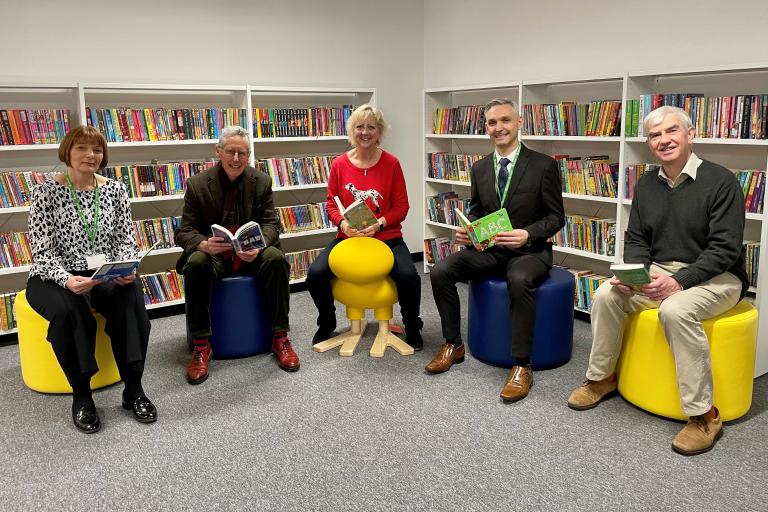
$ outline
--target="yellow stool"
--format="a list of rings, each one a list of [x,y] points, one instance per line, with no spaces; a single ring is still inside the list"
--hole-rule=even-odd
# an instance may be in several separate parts
[[[374,316],[380,327],[370,351],[371,357],[382,357],[387,347],[391,347],[402,355],[412,355],[415,349],[390,332],[389,323],[393,315],[393,304],[398,301],[396,285],[388,276],[394,263],[394,257],[388,246],[377,239],[368,237],[347,238],[334,247],[329,256],[329,265],[336,277],[331,284],[334,298],[346,306],[346,314],[351,322],[351,330],[313,346],[316,352],[324,352],[341,345],[339,355],[344,356],[352,356],[366,328],[365,309],[374,309]]]
[[[658,309],[650,309],[637,314],[630,315],[626,322],[622,350],[616,369],[619,393],[628,401],[641,408],[655,414],[675,419],[688,419],[682,412],[673,356],[658,318]],[[742,301],[725,313],[702,322],[709,341],[713,386],[713,401],[724,421],[736,419],[746,414],[751,405],[758,322],[758,312],[749,302]]]
[[[22,290],[16,297],[14,306],[17,319],[19,352],[23,380],[29,388],[42,393],[71,393],[72,389],[61,368],[50,343],[46,340],[49,322],[32,309],[26,299],[26,291]],[[109,337],[104,332],[105,319],[101,315],[94,312],[97,323],[96,350],[96,359],[99,370],[90,380],[91,389],[96,389],[113,384],[121,380],[113,354]]]

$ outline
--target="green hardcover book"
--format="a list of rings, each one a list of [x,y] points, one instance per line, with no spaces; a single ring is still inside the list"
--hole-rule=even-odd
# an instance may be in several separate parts
[[[611,264],[610,269],[616,278],[620,280],[622,284],[626,285],[639,292],[643,286],[651,282],[651,277],[648,271],[643,264]]]
[[[340,198],[337,196],[333,196],[339,211],[350,226],[357,230],[362,230],[379,222],[373,212],[363,200],[356,200],[345,208],[343,207]]]
[[[462,212],[456,209],[455,212],[462,226],[466,231],[474,247],[481,252],[495,245],[495,240],[497,235],[502,232],[512,231],[513,227],[509,218],[507,210],[503,208],[474,221],[470,221]]]

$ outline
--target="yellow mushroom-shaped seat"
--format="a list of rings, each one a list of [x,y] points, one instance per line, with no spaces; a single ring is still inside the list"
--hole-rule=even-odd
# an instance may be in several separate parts
[[[394,257],[388,246],[380,240],[369,237],[355,237],[346,239],[333,248],[329,256],[329,265],[336,278],[332,280],[331,285],[334,298],[345,305],[347,318],[352,322],[350,330],[337,336],[317,344],[313,347],[316,352],[324,352],[341,345],[339,354],[343,356],[352,356],[367,326],[365,315],[365,309],[373,309],[375,318],[379,325],[379,330],[370,352],[372,357],[382,357],[387,347],[391,347],[404,356],[415,353],[412,347],[390,332],[389,323],[393,315],[393,304],[398,301],[396,285],[388,275],[394,263]]]
[[[658,319],[658,309],[649,309],[628,317],[624,332],[622,352],[617,365],[618,391],[626,400],[643,409],[655,414],[675,419],[687,419],[682,410],[676,376],[675,363],[662,327]],[[709,341],[713,388],[713,403],[719,410],[721,418],[726,421],[742,417],[751,407],[758,322],[758,312],[749,302],[742,301],[728,311],[715,317],[702,321],[703,328]]]

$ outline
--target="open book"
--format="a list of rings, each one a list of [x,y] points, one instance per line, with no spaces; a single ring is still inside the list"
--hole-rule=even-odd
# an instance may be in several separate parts
[[[339,211],[350,226],[358,230],[364,229],[377,223],[378,221],[375,215],[363,200],[356,200],[350,204],[347,208],[344,208],[338,196],[333,196]]]
[[[637,291],[641,290],[642,286],[651,283],[651,277],[648,271],[643,264],[611,264],[610,269],[616,278],[620,280],[622,284],[628,286]]]
[[[264,238],[259,224],[253,221],[249,221],[238,228],[234,234],[230,232],[227,228],[217,224],[211,225],[212,235],[215,237],[219,237],[231,243],[236,252],[243,251],[249,251],[255,249],[260,249],[266,247],[266,242]]]
[[[474,221],[470,221],[460,210],[456,209],[454,211],[461,225],[467,232],[469,238],[476,250],[481,252],[495,244],[495,239],[498,233],[512,231],[513,228],[506,209],[502,208],[494,212]]]
[[[162,242],[159,240],[154,243],[144,255],[137,259],[109,262],[102,264],[94,273],[90,278],[94,280],[109,281],[119,277],[126,277],[138,271],[139,266],[142,260]]]

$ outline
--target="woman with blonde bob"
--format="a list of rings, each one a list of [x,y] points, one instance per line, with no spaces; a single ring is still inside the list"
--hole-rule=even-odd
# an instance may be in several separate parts
[[[306,282],[311,295],[318,310],[318,329],[313,338],[314,345],[331,337],[336,326],[335,306],[330,283],[334,276],[327,261],[332,248],[347,237],[375,237],[388,245],[394,256],[394,264],[390,276],[396,284],[407,342],[417,351],[422,349],[423,341],[420,333],[423,323],[419,316],[421,291],[421,280],[414,266],[410,251],[403,239],[401,225],[409,210],[409,204],[403,171],[397,158],[378,147],[388,127],[381,111],[369,105],[362,105],[354,110],[347,122],[347,133],[352,149],[335,158],[332,164],[328,185],[327,210],[330,219],[338,228],[337,237],[320,254],[310,267]],[[344,219],[334,200],[337,195],[345,208],[357,199],[363,200],[374,213],[378,222],[361,230],[355,229]]]
[[[26,293],[30,306],[50,323],[47,338],[73,391],[72,417],[76,427],[86,433],[98,432],[101,423],[91,395],[90,379],[98,370],[95,354],[96,324],[91,307],[104,316],[116,363],[125,387],[122,397],[122,407],[132,411],[136,420],[145,423],[155,422],[157,415],[156,408],[144,393],[141,383],[150,330],[150,324],[141,289],[135,274],[105,282],[90,279],[99,263],[137,258],[137,250],[126,187],[120,182],[106,178],[98,174],[108,163],[107,142],[99,130],[89,126],[79,126],[69,131],[60,145],[58,157],[67,167],[66,172],[48,179],[33,190],[29,218],[30,239],[33,258]]]

